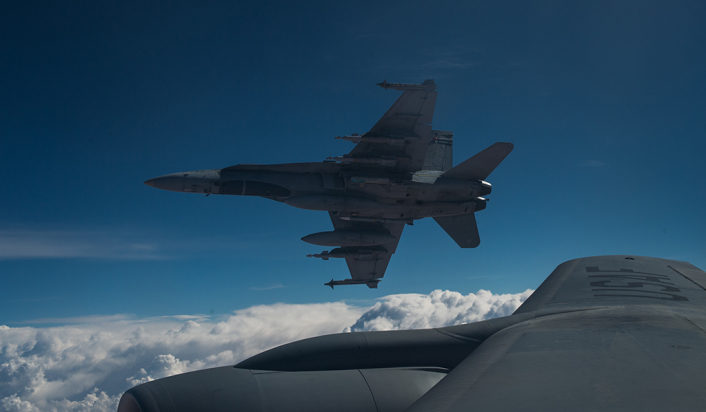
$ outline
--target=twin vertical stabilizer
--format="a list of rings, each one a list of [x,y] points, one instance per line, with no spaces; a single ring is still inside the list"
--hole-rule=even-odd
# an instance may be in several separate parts
[[[485,180],[513,149],[514,145],[511,143],[499,142],[494,144],[444,173],[443,177],[452,177],[466,179],[481,180]]]
[[[472,180],[485,180],[513,149],[513,144],[509,143],[499,142],[494,144],[458,165],[452,168],[443,174],[444,177],[449,177]],[[476,248],[480,243],[480,238],[475,217],[473,212],[460,215],[437,217],[433,218],[461,248]]]

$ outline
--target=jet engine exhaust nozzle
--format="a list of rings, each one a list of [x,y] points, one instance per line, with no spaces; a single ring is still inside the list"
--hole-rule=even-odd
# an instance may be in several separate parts
[[[481,187],[480,192],[480,196],[484,196],[489,195],[492,191],[492,185],[488,182],[484,181],[480,181]]]

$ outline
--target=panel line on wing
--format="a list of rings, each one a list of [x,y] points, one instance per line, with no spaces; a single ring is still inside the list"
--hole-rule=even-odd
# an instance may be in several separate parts
[[[670,265],[667,266],[678,274],[682,276],[686,279],[693,283],[700,288],[706,291],[706,288],[689,277],[685,275]]]

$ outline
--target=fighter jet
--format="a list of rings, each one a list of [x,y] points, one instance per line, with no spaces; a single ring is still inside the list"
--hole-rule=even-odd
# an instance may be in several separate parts
[[[307,243],[336,248],[307,256],[322,259],[345,258],[352,279],[329,281],[326,286],[363,284],[376,289],[395,251],[405,225],[412,225],[415,220],[432,216],[461,248],[476,248],[480,241],[474,213],[487,208],[486,196],[491,193],[491,184],[485,180],[514,147],[511,143],[496,143],[453,168],[452,156],[453,132],[433,130],[431,125],[437,97],[436,85],[432,79],[421,84],[379,83],[382,88],[404,92],[368,133],[335,137],[357,144],[350,153],[321,162],[266,165],[242,164],[225,168],[174,173],[148,180],[145,184],[159,189],[189,193],[254,196],[268,198],[297,208],[329,212],[334,231],[310,234],[301,239]]]
[[[419,330],[345,333],[311,338],[277,347],[245,360],[236,365],[197,371],[156,380],[131,388],[121,398],[117,412],[189,412],[194,411],[283,412],[323,411],[359,412],[592,411],[702,411],[706,403],[706,273],[687,262],[621,255],[577,259],[561,264],[512,315],[463,325]]]

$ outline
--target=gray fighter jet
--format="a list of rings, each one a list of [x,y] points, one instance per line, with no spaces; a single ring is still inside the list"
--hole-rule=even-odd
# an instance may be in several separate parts
[[[380,87],[404,92],[368,133],[337,137],[357,144],[350,153],[324,162],[265,165],[242,164],[226,168],[175,173],[148,180],[145,184],[160,189],[191,193],[258,196],[278,201],[297,208],[329,212],[335,230],[304,236],[302,240],[312,244],[337,248],[308,256],[327,260],[331,258],[345,258],[352,278],[325,283],[332,288],[336,285],[363,284],[376,289],[397,246],[405,224],[412,225],[414,220],[431,217],[463,248],[475,248],[480,242],[474,213],[486,208],[487,196],[491,191],[491,185],[484,180],[513,149],[512,143],[496,143],[455,167],[452,162],[453,132],[432,130],[431,124],[437,96],[434,80],[426,80],[421,85],[381,82]]]
[[[231,366],[198,371],[156,380],[132,388],[123,395],[117,412],[190,412],[194,411],[281,412],[327,411],[353,412],[600,411],[703,411],[706,404],[706,273],[685,262],[624,255],[576,259],[560,265],[511,316],[457,326],[421,330],[347,333],[312,338],[277,347]]]

